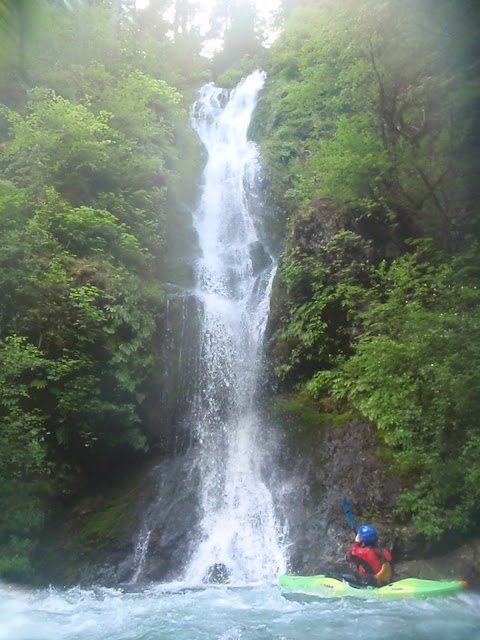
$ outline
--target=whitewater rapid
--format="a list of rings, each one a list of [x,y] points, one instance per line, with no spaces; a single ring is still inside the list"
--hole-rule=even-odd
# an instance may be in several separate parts
[[[139,591],[124,591],[104,588],[57,590],[23,590],[0,586],[0,640],[370,640],[373,636],[392,640],[480,640],[480,595],[467,592],[444,599],[385,601],[349,598],[319,598],[290,594],[275,586],[261,585],[246,587],[211,586],[194,590],[184,588],[181,584],[153,586]]]

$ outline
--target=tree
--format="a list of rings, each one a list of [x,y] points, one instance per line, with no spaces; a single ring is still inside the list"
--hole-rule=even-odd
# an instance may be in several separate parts
[[[43,14],[52,6],[63,9],[69,6],[67,0],[3,0],[0,4],[0,35],[3,31],[6,46],[0,51],[0,56],[8,58],[11,50],[16,50],[17,58],[16,68],[21,79],[26,80],[27,68],[27,42],[35,32],[43,18]]]
[[[97,191],[91,178],[96,174],[108,189],[108,169],[115,141],[111,139],[108,124],[109,115],[104,113],[96,117],[82,105],[75,105],[47,89],[32,89],[27,107],[30,113],[23,119],[17,116],[11,115],[12,139],[6,148],[2,164],[6,174],[20,186],[29,186],[39,193],[47,186],[54,186],[73,202],[90,201]]]
[[[31,576],[32,570],[29,556],[35,547],[35,538],[39,535],[45,520],[45,500],[49,492],[48,484],[42,480],[49,470],[46,440],[48,434],[45,416],[31,401],[31,395],[43,382],[48,369],[48,364],[38,349],[24,339],[11,337],[0,341],[0,360],[1,364],[0,383],[0,504],[2,516],[0,520],[0,575],[13,579],[24,579]]]
[[[235,0],[229,0],[225,2],[218,2],[213,14],[214,20],[211,33],[223,38],[223,49],[213,57],[212,66],[216,77],[230,67],[241,67],[243,60],[257,58],[262,51],[263,35],[259,27],[259,20],[257,10],[252,2],[239,2]]]
[[[272,93],[266,131],[272,134],[267,144],[276,158],[275,169],[286,183],[284,193],[295,195],[296,205],[311,199],[319,192],[332,198],[339,209],[350,212],[353,225],[366,216],[384,226],[384,220],[394,216],[397,225],[395,242],[399,244],[411,235],[436,233],[438,242],[458,242],[470,224],[474,198],[469,184],[474,160],[465,143],[474,127],[471,97],[478,92],[478,81],[451,51],[458,46],[456,29],[446,28],[449,7],[443,6],[431,16],[427,7],[412,7],[406,12],[405,5],[394,0],[380,4],[366,0],[361,3],[346,1],[339,3],[324,2],[320,7],[309,6],[294,13],[281,38],[272,45],[270,72],[282,77],[281,100]],[[294,192],[289,185],[291,172],[301,175]]]
[[[180,34],[186,34],[192,27],[192,19],[195,15],[195,13],[198,9],[198,3],[187,0],[175,0],[174,9],[174,16],[173,29],[176,38]]]

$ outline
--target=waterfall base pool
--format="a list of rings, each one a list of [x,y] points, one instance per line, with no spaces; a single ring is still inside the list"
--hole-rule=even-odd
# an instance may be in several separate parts
[[[156,585],[136,591],[101,588],[57,590],[24,590],[0,586],[0,640],[314,640],[370,640],[378,637],[393,640],[480,640],[480,594],[467,591],[456,596],[427,600],[378,601],[349,598],[322,598],[289,594],[277,586],[260,584],[240,587],[224,586],[190,589],[180,584]]]

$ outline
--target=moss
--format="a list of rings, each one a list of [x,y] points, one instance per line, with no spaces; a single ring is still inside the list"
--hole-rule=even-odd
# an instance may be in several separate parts
[[[395,460],[394,452],[390,446],[386,445],[380,445],[375,448],[374,451],[375,456],[383,462],[389,465],[393,464]]]
[[[274,397],[272,401],[272,413],[277,417],[281,417],[282,421],[286,426],[295,427],[307,432],[320,429],[328,425],[335,428],[341,427],[350,420],[361,417],[357,411],[350,409],[339,408],[328,396],[317,400],[306,394],[302,393],[297,394],[281,394]]]
[[[243,69],[230,68],[218,76],[216,80],[217,85],[226,88],[233,88],[245,77],[245,73]]]
[[[310,397],[302,394],[281,394],[273,398],[271,407],[272,413],[278,420],[278,417],[286,428],[290,431],[309,432],[323,428],[325,419],[321,411],[321,405]]]
[[[102,568],[115,565],[127,556],[131,549],[132,539],[139,525],[139,506],[149,500],[155,493],[155,488],[151,481],[150,475],[143,470],[138,469],[102,482],[98,481],[77,501],[56,506],[35,557],[36,583],[41,584],[49,583],[67,585],[79,583],[90,583],[95,580]]]
[[[105,505],[101,510],[86,514],[81,518],[77,532],[78,538],[77,540],[78,548],[85,551],[96,550],[107,546],[118,540],[119,532],[119,528],[123,528],[126,521],[130,522],[129,529],[133,526],[131,515],[132,506],[127,500],[116,504]]]
[[[300,393],[296,394],[281,394],[274,397],[271,403],[270,412],[274,420],[282,425],[290,450],[295,453],[299,453],[307,451],[318,451],[316,458],[317,464],[321,462],[321,449],[318,445],[325,436],[329,429],[335,429],[343,427],[345,423],[359,416],[353,410],[341,411],[328,397],[317,400],[306,394]]]

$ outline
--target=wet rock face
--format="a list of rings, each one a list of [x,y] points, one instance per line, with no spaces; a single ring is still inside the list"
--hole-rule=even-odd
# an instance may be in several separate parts
[[[198,501],[195,476],[194,452],[152,464],[109,487],[97,487],[74,504],[57,512],[57,521],[53,522],[38,552],[37,573],[42,582],[62,585],[83,584],[117,585],[140,584],[151,581],[166,581],[178,578],[188,558],[198,519]]]
[[[325,429],[312,430],[303,440],[302,444],[310,452],[297,452],[297,459],[291,460],[287,454],[285,464],[296,471],[293,480],[294,489],[286,506],[290,513],[291,557],[291,570],[300,574],[313,574],[334,570],[339,571],[339,562],[345,568],[342,557],[355,536],[342,509],[342,499],[346,496],[358,527],[364,513],[388,513],[393,507],[398,489],[393,482],[387,488],[385,479],[382,475],[382,464],[373,453],[377,440],[366,423],[358,419],[351,419],[341,426],[326,425]],[[377,528],[383,544],[391,547],[391,533],[388,515],[384,521],[368,518]]]
[[[199,335],[203,310],[197,297],[181,288],[171,285],[167,291],[164,316],[158,334],[161,341],[160,357],[158,378],[151,380],[144,408],[147,435],[150,443],[167,455],[172,457],[186,450],[190,444],[191,436],[188,424],[190,406],[187,399],[192,397],[198,381],[198,347],[200,340]]]
[[[419,576],[431,579],[436,579],[440,576],[445,579],[457,579],[465,580],[470,588],[480,589],[480,538],[476,538],[447,553],[431,557],[420,557],[416,559],[397,562],[396,569],[397,577]]]
[[[203,582],[208,583],[223,584],[228,582],[230,578],[230,571],[226,565],[222,563],[214,563],[209,569],[203,581]]]
[[[271,265],[272,261],[270,256],[265,249],[264,245],[258,240],[249,245],[249,249],[250,257],[252,264],[253,274],[257,275],[266,268]]]
[[[401,487],[397,478],[391,472],[387,463],[378,456],[383,444],[366,421],[357,417],[348,417],[337,420],[319,415],[316,423],[302,430],[302,418],[297,415],[292,424],[284,424],[286,436],[283,446],[282,466],[285,484],[290,487],[283,508],[289,515],[290,572],[308,576],[320,573],[341,573],[349,570],[342,557],[355,536],[342,509],[342,499],[346,496],[357,527],[364,522],[374,525],[379,533],[379,543],[393,552],[396,578],[412,576],[427,578],[462,579],[473,585],[480,584],[480,540],[476,539],[460,546],[458,541],[452,541],[447,553],[444,545],[428,543],[415,533],[413,527],[395,518],[395,506]]]
[[[154,466],[149,473],[150,483],[150,491],[144,502],[139,504],[138,526],[132,537],[131,552],[117,569],[117,581],[134,581],[140,583],[148,581],[166,581],[178,578],[188,559],[192,541],[196,534],[196,527],[198,520],[198,497],[197,493],[198,479],[196,475],[194,449],[186,455],[166,460]]]

